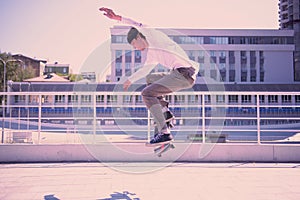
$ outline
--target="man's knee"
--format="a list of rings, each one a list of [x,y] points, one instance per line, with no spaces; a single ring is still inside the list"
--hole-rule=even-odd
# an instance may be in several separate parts
[[[151,73],[146,76],[146,81],[147,85],[149,85],[159,80],[165,76],[167,74],[163,73],[159,72],[161,73]]]
[[[148,87],[147,87],[143,89],[141,93],[141,95],[145,97],[145,96],[149,97],[153,96],[153,91]]]

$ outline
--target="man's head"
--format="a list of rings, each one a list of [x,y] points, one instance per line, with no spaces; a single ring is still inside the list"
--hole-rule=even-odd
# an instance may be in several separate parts
[[[132,45],[135,49],[139,50],[143,50],[148,47],[148,43],[145,36],[136,29],[137,28],[132,27],[128,33],[127,35],[127,39],[128,43]]]

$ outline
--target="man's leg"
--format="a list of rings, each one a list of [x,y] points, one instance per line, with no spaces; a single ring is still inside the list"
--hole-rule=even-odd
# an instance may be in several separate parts
[[[166,123],[167,121],[167,126],[171,128],[175,125],[172,124],[172,120],[176,118],[174,116],[173,114],[169,109],[168,107],[169,103],[165,98],[164,96],[161,96],[157,97],[162,107],[162,111],[165,118]],[[152,73],[146,76],[146,81],[148,86],[152,84],[153,83],[158,81],[170,73]],[[158,128],[156,126],[154,133],[155,131],[155,136],[158,132]]]
[[[157,97],[163,96],[182,89],[189,88],[193,85],[193,80],[187,79],[181,74],[176,70],[174,70],[168,75],[166,75],[162,78],[148,86],[142,91],[143,100],[151,113],[154,119],[154,120],[157,124],[159,132],[163,134],[168,134],[169,132],[165,130],[167,129],[166,125],[162,111],[160,102]]]
[[[152,73],[146,76],[146,81],[148,86],[155,82],[156,82],[161,79],[167,75],[167,73]],[[163,108],[164,107],[168,107],[169,102],[167,101],[166,100],[164,96],[161,96],[157,97],[159,101]]]

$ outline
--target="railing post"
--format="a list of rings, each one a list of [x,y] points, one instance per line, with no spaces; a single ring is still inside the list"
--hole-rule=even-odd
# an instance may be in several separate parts
[[[259,99],[260,95],[258,93],[256,96],[256,101],[257,117],[257,143],[260,144],[261,144],[260,137],[260,97]]]
[[[150,112],[151,111],[147,110],[147,141],[150,142],[150,137],[151,127]]]
[[[202,143],[205,143],[205,96],[206,95],[202,94]]]
[[[41,111],[42,103],[42,95],[39,95],[39,99],[38,114],[38,144],[40,144],[41,132],[41,116],[42,118],[41,113],[42,109]]]
[[[5,95],[2,95],[2,130],[1,139],[1,143],[4,143],[5,132],[5,128],[3,127],[5,127],[5,123],[4,119],[5,115],[5,104],[4,100],[5,102],[4,98],[5,100]]]
[[[93,140],[93,144],[94,143],[96,136],[96,131],[97,121],[96,117],[97,119],[96,104],[96,95],[97,94],[93,93],[93,138],[94,136]]]

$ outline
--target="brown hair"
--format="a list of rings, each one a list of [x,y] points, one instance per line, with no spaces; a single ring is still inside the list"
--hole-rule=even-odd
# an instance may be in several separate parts
[[[133,26],[129,31],[127,35],[127,40],[130,45],[133,39],[137,39],[135,38],[139,35],[144,39],[146,39],[146,37],[135,28]]]

